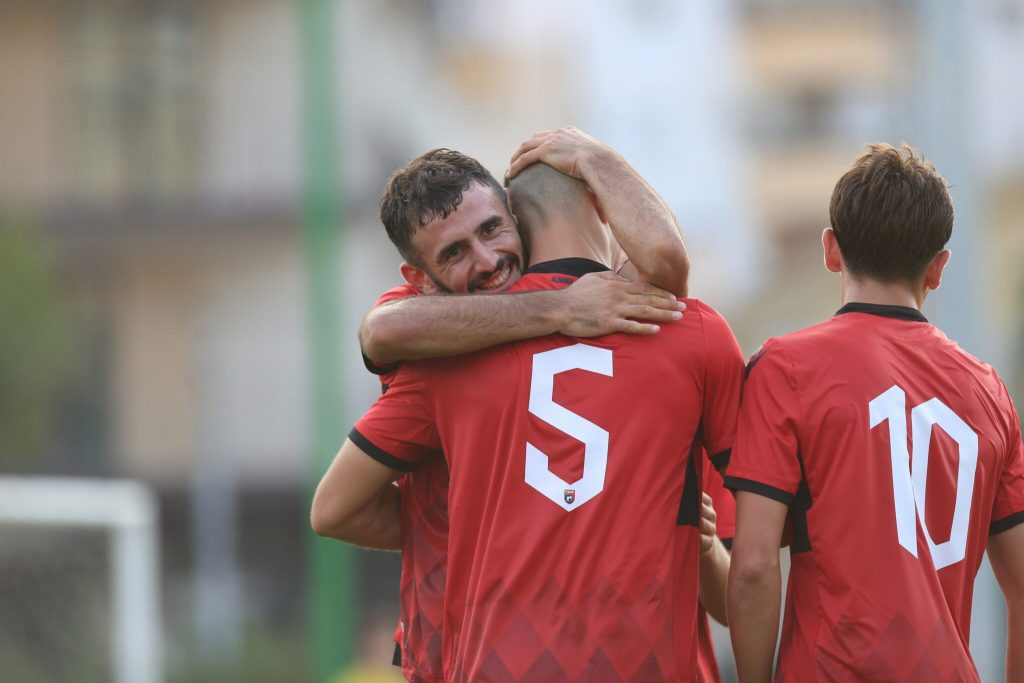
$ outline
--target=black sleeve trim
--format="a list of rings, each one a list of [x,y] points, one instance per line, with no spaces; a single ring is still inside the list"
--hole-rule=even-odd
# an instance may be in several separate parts
[[[1024,511],[1021,511],[999,520],[995,521],[990,524],[989,534],[992,535],[1000,533],[1005,531],[1024,522]]]
[[[393,666],[402,667],[402,658],[401,645],[396,642],[394,651],[391,663]]]
[[[367,370],[373,374],[380,376],[388,374],[395,371],[400,365],[400,363],[396,363],[386,366],[382,366],[377,364],[364,353],[362,353],[362,359]]]
[[[785,491],[762,483],[743,478],[726,476],[724,479],[724,484],[726,488],[736,491],[741,490],[757,494],[780,502],[788,506],[793,502],[794,495]]]
[[[386,466],[399,471],[408,472],[416,468],[417,463],[412,463],[398,458],[390,454],[373,444],[354,427],[349,433],[348,438],[368,455],[375,460]]]
[[[733,538],[724,538],[720,539],[723,545],[727,550],[731,552],[733,544]]]
[[[717,471],[723,472],[729,463],[731,456],[731,449],[727,449],[719,453],[709,456],[709,459]]]

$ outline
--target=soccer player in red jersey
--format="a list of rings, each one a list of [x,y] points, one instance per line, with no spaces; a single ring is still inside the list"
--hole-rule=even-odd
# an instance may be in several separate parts
[[[382,220],[394,238],[412,220],[422,221],[425,214],[442,221],[441,249],[450,251],[454,242],[466,256],[430,269],[421,253],[405,248],[406,257],[426,268],[403,264],[402,273],[411,282],[385,293],[376,306],[424,293],[459,291],[493,292],[504,289],[519,278],[518,268],[507,267],[507,276],[493,277],[507,265],[523,261],[517,233],[506,228],[515,222],[503,209],[507,201],[504,190],[476,160],[443,148],[423,155],[393,175],[382,201]],[[425,304],[445,306],[443,330],[433,317],[429,326],[418,329],[409,328],[424,318],[409,317],[408,307],[397,315],[368,316],[360,337],[378,360],[383,349],[404,360],[440,349],[450,353],[552,332],[592,336],[622,329],[636,333],[650,333],[651,327],[627,320],[627,316],[669,319],[676,302],[654,302],[663,308],[647,307],[653,289],[593,277],[566,291],[491,298],[467,308],[465,298],[441,297]],[[442,456],[430,458],[398,481],[401,497],[403,570],[400,602],[402,617],[395,641],[401,644],[402,671],[410,681],[440,681],[441,603],[445,581],[444,570],[447,547],[447,467]],[[594,161],[581,169],[599,201],[608,206],[616,221],[613,236],[630,246],[636,275],[678,287],[688,268],[684,250],[672,249],[669,255],[653,250],[661,240],[676,248],[681,245],[673,216],[657,195],[637,187],[643,182],[616,153],[577,130],[553,131],[545,137],[558,142],[563,156],[577,158],[586,153]],[[368,369],[380,375],[385,391],[393,376],[395,364],[382,366],[364,354]],[[379,343],[398,330],[393,320],[404,326],[390,345]],[[641,229],[645,238],[642,250],[636,247]],[[446,211],[458,213],[457,220],[447,220]],[[485,286],[497,278],[499,286]]]
[[[785,524],[791,533],[791,568],[776,681],[978,681],[978,675],[968,649],[973,585],[985,548],[1009,606],[1008,681],[1024,681],[1024,518],[1024,462],[1019,419],[1003,384],[993,369],[968,354],[927,321],[920,310],[928,291],[937,288],[950,253],[945,247],[952,231],[953,207],[943,179],[913,149],[874,144],[835,185],[830,208],[831,227],[822,234],[826,268],[841,275],[843,305],[833,319],[767,342],[748,364],[739,428],[725,482],[737,493],[737,524],[728,594],[731,633],[741,681],[755,683],[771,679],[780,599],[778,549]]]
[[[729,449],[742,363],[738,347],[725,323],[705,305],[692,301],[685,318],[650,337],[608,336],[584,343],[564,337],[546,337],[459,358],[404,365],[387,393],[358,425],[352,436],[374,459],[349,460],[353,442],[348,441],[321,485],[326,508],[339,490],[375,478],[387,483],[395,469],[406,469],[437,447],[444,447],[451,471],[449,573],[445,599],[445,667],[448,680],[693,680],[701,469],[689,455],[689,444],[700,439],[713,454]],[[575,274],[601,266],[576,258],[533,267],[532,286],[560,286]],[[366,524],[383,523],[389,508],[382,504]]]

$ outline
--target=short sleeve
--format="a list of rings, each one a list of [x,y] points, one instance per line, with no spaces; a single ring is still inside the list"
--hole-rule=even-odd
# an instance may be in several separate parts
[[[366,453],[376,460],[387,466],[400,471],[410,471],[426,458],[440,451],[441,447],[429,394],[429,372],[415,365],[405,365],[397,372],[387,392],[380,397],[358,421],[350,433],[349,438]]]
[[[998,483],[994,500],[990,530],[991,534],[1002,532],[1024,522],[1024,445],[1022,441],[1019,418],[1011,403],[1012,421],[1008,455]]]
[[[700,304],[705,345],[706,364],[701,424],[703,444],[712,463],[720,472],[728,462],[735,437],[742,385],[744,364],[742,351],[731,329],[723,317],[706,305]]]
[[[725,478],[725,487],[734,490],[743,490],[766,496],[788,505],[792,502],[801,481],[798,434],[800,410],[797,388],[788,357],[782,348],[769,342],[751,360],[747,368],[735,443]]]

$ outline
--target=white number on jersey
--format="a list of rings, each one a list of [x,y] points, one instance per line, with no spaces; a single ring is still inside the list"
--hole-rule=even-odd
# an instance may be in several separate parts
[[[900,387],[895,385],[869,402],[870,425],[873,429],[888,420],[892,476],[897,534],[900,545],[917,558],[917,523],[919,519],[936,569],[940,569],[963,560],[965,556],[978,453],[978,435],[957,415],[937,397],[916,406],[911,410],[912,440],[912,454],[908,453],[906,405],[906,394]],[[957,443],[959,455],[954,512],[949,540],[935,545],[925,520],[927,477],[932,429],[937,424]]]
[[[573,369],[582,369],[612,377],[612,350],[581,344],[570,346],[534,354],[529,404],[529,412],[554,427],[583,443],[585,448],[582,477],[575,482],[568,483],[549,470],[549,457],[530,443],[526,443],[526,461],[525,482],[567,511],[574,510],[603,491],[606,472],[609,436],[607,431],[553,401],[554,375]]]

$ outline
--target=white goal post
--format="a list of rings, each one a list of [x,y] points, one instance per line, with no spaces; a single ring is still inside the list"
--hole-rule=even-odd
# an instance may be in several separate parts
[[[150,488],[136,481],[42,477],[22,477],[2,476],[0,480],[0,524],[29,525],[56,527],[86,527],[110,532],[112,643],[112,667],[115,683],[160,683],[162,677],[159,560],[156,496]]]

